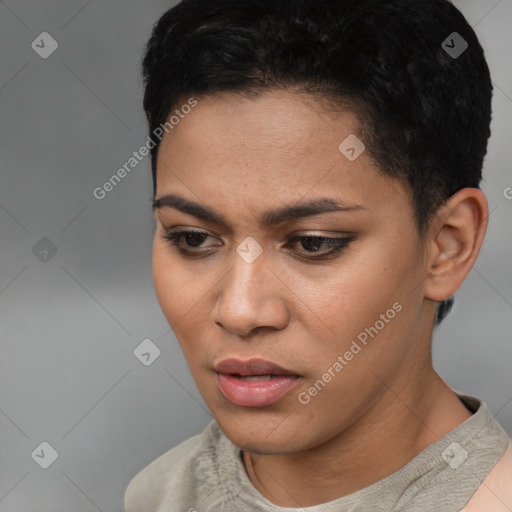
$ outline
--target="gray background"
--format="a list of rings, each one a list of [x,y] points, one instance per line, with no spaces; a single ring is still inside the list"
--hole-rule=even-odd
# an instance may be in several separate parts
[[[154,225],[151,213],[150,157],[146,157],[104,200],[95,199],[91,191],[105,183],[146,141],[146,121],[142,110],[141,53],[154,21],[174,3],[167,1],[8,0],[0,2],[0,173],[0,512],[121,512],[124,491],[130,479],[147,464],[184,439],[201,431],[212,418],[195,388],[184,359],[156,300],[151,273],[151,249]],[[505,198],[504,189],[512,187],[510,134],[512,127],[512,0],[455,1],[476,30],[485,49],[495,85],[493,130],[484,171],[483,189],[488,196],[491,214],[487,238],[479,259],[457,295],[454,310],[434,336],[434,356],[438,372],[455,388],[483,398],[507,432],[512,433],[512,319],[511,228],[512,200]],[[42,59],[30,46],[46,30],[56,39],[60,47],[47,59]],[[133,354],[134,349],[148,337],[162,352],[150,366],[144,366]],[[46,470],[35,462],[47,460],[50,451],[35,450],[45,440],[58,452],[58,459]],[[58,252],[37,257],[37,250],[53,246]]]

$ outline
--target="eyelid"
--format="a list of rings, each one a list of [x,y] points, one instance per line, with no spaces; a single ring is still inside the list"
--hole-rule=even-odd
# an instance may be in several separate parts
[[[338,233],[339,236],[326,236],[322,234],[301,233],[297,233],[287,236],[286,245],[292,244],[302,240],[314,239],[318,239],[323,246],[327,246],[327,250],[321,251],[308,251],[304,249],[296,251],[296,257],[311,263],[337,258],[339,254],[349,247],[358,237],[353,233],[349,235]],[[202,246],[181,246],[180,240],[190,234],[198,234],[203,235],[207,238],[210,237],[217,238],[202,229],[181,227],[166,231],[162,238],[168,241],[169,244],[185,258],[194,259],[198,259],[210,256],[212,246],[200,247]]]
[[[350,231],[317,231],[311,230],[313,231],[299,231],[291,233],[286,237],[289,239],[295,237],[307,237],[330,238],[347,238],[355,235],[355,233]]]
[[[285,242],[288,242],[297,238],[310,238],[333,239],[346,239],[357,235],[353,232],[349,231],[326,231],[322,232],[314,231],[295,231],[285,237]],[[212,234],[209,231],[202,228],[182,226],[174,226],[170,228],[163,227],[164,233],[169,234],[183,234],[194,233],[203,234],[215,238],[220,238]]]

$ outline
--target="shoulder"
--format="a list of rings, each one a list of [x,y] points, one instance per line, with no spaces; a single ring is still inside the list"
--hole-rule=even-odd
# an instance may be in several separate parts
[[[124,498],[124,504],[125,512],[154,512],[163,504],[167,504],[168,496],[172,495],[173,504],[189,498],[188,493],[195,487],[198,470],[209,472],[214,468],[211,462],[211,456],[215,449],[220,437],[220,430],[213,420],[201,433],[186,440],[164,453],[145,467],[131,479],[125,491]]]
[[[508,448],[503,456],[473,496],[467,505],[459,512],[479,512],[483,511],[490,512],[510,512],[512,509],[512,440],[509,440]]]

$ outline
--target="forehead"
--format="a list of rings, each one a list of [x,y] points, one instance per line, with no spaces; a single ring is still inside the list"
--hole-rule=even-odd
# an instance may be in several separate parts
[[[162,145],[175,143],[181,145],[183,149],[189,148],[200,149],[202,154],[207,151],[214,157],[217,147],[222,158],[226,158],[226,150],[231,151],[231,159],[240,157],[264,159],[266,157],[274,159],[278,156],[284,157],[289,161],[294,159],[299,160],[315,148],[330,145],[331,155],[338,158],[338,145],[348,135],[358,130],[356,117],[350,110],[335,110],[334,105],[329,109],[324,102],[321,103],[312,96],[278,89],[263,92],[252,100],[233,93],[225,93],[210,95],[197,100],[197,106],[187,115],[164,138]],[[231,144],[236,141],[238,145]]]
[[[304,95],[279,90],[264,93],[253,99],[247,99],[235,94],[217,94],[197,99],[197,106],[164,136],[159,150],[157,166],[157,196],[179,192],[189,198],[211,199],[229,205],[271,209],[279,204],[296,202],[302,198],[314,199],[324,195],[337,196],[340,201],[370,208],[405,200],[406,193],[401,184],[379,173],[377,166],[362,144],[357,146],[358,125],[356,116],[348,110],[328,111],[325,106]],[[361,154],[355,159],[347,158],[345,139]]]

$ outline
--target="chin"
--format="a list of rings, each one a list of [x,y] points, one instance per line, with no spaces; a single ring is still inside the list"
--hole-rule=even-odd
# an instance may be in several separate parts
[[[299,451],[307,449],[306,442],[307,433],[303,425],[293,424],[283,419],[288,418],[286,414],[277,416],[269,413],[261,415],[257,413],[251,414],[241,412],[237,414],[223,414],[214,416],[221,429],[231,442],[244,451],[262,455],[274,455]]]

